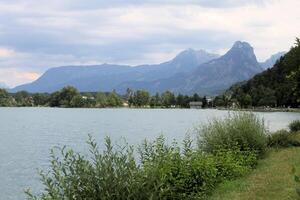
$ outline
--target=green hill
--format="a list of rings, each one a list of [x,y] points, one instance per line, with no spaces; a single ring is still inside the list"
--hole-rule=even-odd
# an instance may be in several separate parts
[[[238,103],[241,107],[256,106],[286,107],[300,107],[300,39],[297,38],[296,41],[295,46],[291,47],[290,51],[280,58],[273,67],[263,72],[258,74],[248,81],[241,83],[233,85],[225,94],[216,98],[218,104],[225,104],[229,102],[224,102],[224,100],[228,99],[232,102]]]

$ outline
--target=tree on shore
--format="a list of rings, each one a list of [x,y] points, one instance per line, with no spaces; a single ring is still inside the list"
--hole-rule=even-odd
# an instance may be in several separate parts
[[[78,90],[74,87],[70,86],[66,86],[59,91],[52,93],[50,97],[50,101],[49,103],[51,107],[72,107],[71,101],[73,100],[71,99],[80,94],[79,93]]]
[[[207,98],[205,95],[202,100],[202,107],[204,108],[208,107],[208,103]]]
[[[150,95],[148,91],[142,90],[138,90],[136,91],[130,96],[129,100],[129,104],[131,107],[131,105],[139,107],[143,107],[149,105],[150,101]]]
[[[140,90],[134,91],[129,88],[124,96],[120,95],[115,92],[117,91],[107,92],[79,92],[75,87],[67,86],[57,91],[50,94],[44,93],[29,93],[25,91],[21,91],[14,94],[10,94],[4,89],[0,89],[0,106],[39,106],[62,107],[71,107],[69,108],[78,107],[84,107],[88,108],[93,107],[101,108],[110,107],[121,107],[124,103],[128,102],[129,106],[142,107],[150,107],[155,108],[160,107],[169,108],[172,106],[180,108],[189,108],[189,103],[192,101],[201,101],[204,99],[197,94],[191,96],[179,94],[176,96],[172,91],[166,91],[162,94],[156,93],[155,95],[151,96],[149,92],[145,90]]]
[[[4,89],[0,89],[0,106],[4,106],[2,107],[8,106],[12,106],[12,99],[9,95],[7,91]]]
[[[172,105],[176,105],[176,99],[174,93],[170,92],[171,91],[167,91],[163,93],[161,97],[162,101],[162,106],[166,107],[167,108],[171,107]]]
[[[155,95],[151,97],[150,102],[150,107],[153,107],[151,108],[156,107],[161,107],[162,104],[160,95],[158,94],[160,93],[156,93]]]

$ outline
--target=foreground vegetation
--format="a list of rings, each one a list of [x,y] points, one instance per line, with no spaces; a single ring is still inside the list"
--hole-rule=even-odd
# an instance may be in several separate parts
[[[293,165],[299,173],[300,169],[300,147],[291,147],[289,148],[271,149],[267,154],[265,159],[259,161],[258,165],[256,169],[248,175],[233,181],[227,181],[220,184],[209,199],[212,200],[254,200],[252,199],[261,200],[292,200],[299,199],[295,189],[297,185],[291,173]]]
[[[248,175],[234,180],[226,181],[220,184],[209,198],[211,200],[250,200],[254,199],[269,200],[279,200],[300,199],[299,185],[300,159],[300,120],[297,120],[290,123],[289,127],[290,131],[284,130],[280,130],[268,136],[268,145],[269,147],[264,159],[259,160],[257,168]]]
[[[28,199],[56,200],[61,199],[104,199],[108,200],[123,199],[293,199],[297,198],[296,185],[289,170],[296,165],[296,172],[300,167],[300,159],[296,156],[300,153],[300,149],[292,146],[300,146],[300,121],[294,121],[290,126],[290,131],[280,131],[272,135],[268,135],[261,120],[251,113],[236,113],[223,120],[217,119],[197,129],[198,138],[196,143],[188,136],[181,145],[175,142],[168,144],[162,136],[152,142],[146,141],[136,149],[126,144],[122,146],[114,147],[108,137],[105,141],[105,149],[101,151],[96,142],[90,137],[88,141],[90,148],[90,157],[86,157],[69,149],[64,148],[51,150],[50,172],[41,172],[41,179],[45,190],[35,195],[30,190],[26,191]]]
[[[127,145],[117,147],[113,146],[110,139],[106,138],[105,148],[102,152],[92,137],[89,141],[91,156],[87,158],[78,153],[64,148],[53,150],[51,154],[51,170],[45,173],[41,172],[42,182],[45,188],[41,194],[35,195],[27,191],[28,199],[136,199],[207,199],[213,194],[218,186],[246,175],[256,168],[258,162],[265,157],[269,147],[283,148],[276,137],[269,136],[264,128],[263,121],[259,120],[253,113],[236,113],[223,120],[217,119],[208,124],[201,127],[197,130],[198,138],[194,144],[192,138],[188,137],[180,145],[175,142],[168,144],[162,136],[152,142],[146,141],[136,149]],[[286,132],[287,136],[296,135],[292,132]],[[298,145],[294,141],[289,146]]]

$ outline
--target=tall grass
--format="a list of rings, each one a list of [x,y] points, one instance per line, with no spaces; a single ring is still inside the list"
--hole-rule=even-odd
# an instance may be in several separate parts
[[[198,145],[199,149],[209,153],[213,153],[215,151],[219,149],[231,149],[237,147],[239,147],[241,151],[248,150],[257,152],[259,155],[263,155],[265,153],[267,146],[267,132],[264,125],[264,121],[258,118],[255,114],[252,113],[240,112],[230,114],[224,119],[215,119],[210,122],[206,125],[204,125],[198,129]]]
[[[294,121],[289,124],[289,128],[291,132],[295,132],[300,131],[300,120],[296,120]]]
[[[131,146],[125,145],[116,148],[107,137],[105,141],[105,150],[100,151],[96,142],[90,137],[88,141],[90,149],[90,157],[86,157],[65,148],[51,151],[50,171],[41,173],[41,179],[45,189],[39,194],[33,194],[28,190],[26,192],[28,199],[56,200],[65,199],[83,199],[116,200],[131,199],[135,200],[146,199],[206,199],[218,183],[241,176],[253,168],[257,160],[257,152],[263,152],[264,146],[264,131],[261,123],[253,115],[243,114],[233,116],[223,121],[215,121],[204,127],[204,142],[200,145],[205,151],[193,147],[193,139],[187,137],[182,144],[173,143],[169,146],[162,135],[152,142],[146,141],[140,145],[136,152]],[[139,158],[135,159],[136,153]]]

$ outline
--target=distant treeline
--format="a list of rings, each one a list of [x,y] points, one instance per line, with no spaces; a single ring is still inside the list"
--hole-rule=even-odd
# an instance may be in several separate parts
[[[65,107],[69,108],[76,107],[95,108],[118,107],[128,106],[131,107],[140,107],[163,108],[169,108],[173,107],[180,108],[188,108],[190,102],[202,102],[202,106],[205,107],[212,106],[208,102],[206,97],[200,97],[197,93],[191,96],[178,94],[177,95],[169,91],[159,94],[151,95],[148,91],[142,90],[135,91],[128,88],[125,95],[117,94],[115,91],[111,92],[80,92],[75,88],[71,86],[67,86],[58,91],[50,94],[48,93],[29,93],[25,91],[21,91],[16,93],[9,93],[4,89],[0,89],[0,106],[13,107],[29,107],[33,106],[56,107]]]

